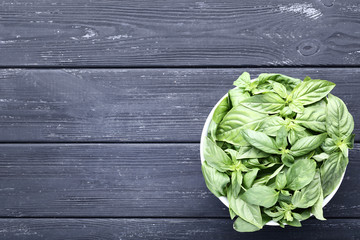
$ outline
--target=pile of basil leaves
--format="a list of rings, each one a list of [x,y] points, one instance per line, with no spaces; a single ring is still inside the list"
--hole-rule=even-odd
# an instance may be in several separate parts
[[[208,131],[208,135],[202,146],[204,154],[205,161],[202,165],[202,170],[207,187],[217,197],[226,196],[228,200],[231,219],[235,218],[234,229],[241,232],[248,232],[260,230],[270,220],[276,221],[282,228],[285,224],[298,227],[302,225],[300,221],[307,219],[312,213],[318,220],[325,220],[323,216],[323,199],[327,196],[339,185],[348,163],[348,149],[353,148],[354,136],[353,132],[354,126],[353,118],[342,100],[329,93],[335,87],[334,83],[324,80],[312,79],[307,77],[302,81],[298,79],[279,74],[260,74],[255,80],[251,81],[249,73],[245,72],[233,83],[237,88],[231,89],[215,110]]]

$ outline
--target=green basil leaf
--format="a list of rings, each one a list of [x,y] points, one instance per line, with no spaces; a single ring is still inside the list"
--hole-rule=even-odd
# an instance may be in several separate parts
[[[230,100],[231,101],[231,105],[234,107],[238,106],[244,100],[250,97],[250,95],[249,93],[244,91],[244,89],[236,88],[232,89],[228,92]]]
[[[273,116],[266,117],[261,123],[257,131],[262,132],[270,136],[276,136],[277,131],[283,126],[285,125],[285,120],[282,118],[278,116]]]
[[[312,181],[304,188],[300,190],[295,191],[293,196],[292,199],[292,203],[295,207],[300,208],[308,208],[314,205],[318,199],[320,195],[321,189],[321,185],[320,174],[316,173]]]
[[[281,84],[276,82],[272,82],[272,86],[274,91],[281,97],[285,99],[287,96],[287,91],[285,86]]]
[[[280,172],[276,177],[275,184],[277,190],[281,190],[285,188],[286,184],[287,184],[286,175],[284,172]]]
[[[262,162],[266,163],[264,162],[271,163],[281,164],[280,156],[278,155],[271,155]]]
[[[238,231],[239,232],[254,232],[259,230],[262,229],[244,220],[240,217],[238,217],[235,221],[233,225],[234,230]]]
[[[246,189],[252,188],[251,187],[258,173],[259,169],[255,168],[245,174],[244,175],[243,180],[243,184]]]
[[[245,166],[249,168],[253,168],[266,169],[274,166],[275,165],[277,164],[272,162],[270,163],[271,162],[261,163],[257,160],[259,159],[245,159],[243,160],[242,161],[242,162]]]
[[[276,176],[275,181],[275,189],[280,190],[284,189],[286,185],[286,174],[283,172],[281,172]]]
[[[258,78],[260,82],[273,81],[280,83],[286,87],[287,91],[292,91],[297,85],[301,83],[301,80],[296,78],[294,78],[284,75],[280,74],[266,73],[261,73]]]
[[[254,131],[249,129],[246,129],[242,131],[242,135],[247,142],[251,145],[265,152],[274,154],[278,154],[280,153],[278,149],[274,140],[265,134],[261,132]]]
[[[264,213],[262,211],[262,224],[265,225],[270,221],[272,220],[271,217],[270,217]]]
[[[264,213],[272,218],[279,217],[279,216],[283,216],[284,212],[282,209],[280,211],[275,208],[271,208],[269,209],[264,209]]]
[[[287,139],[287,134],[288,134],[285,126],[283,126],[278,130],[276,138],[276,144],[278,148],[286,148],[288,144]]]
[[[346,144],[347,148],[352,149],[353,149],[354,145],[354,142],[355,134],[350,134],[349,136],[344,139],[344,143]]]
[[[277,222],[280,226],[280,227],[284,228],[285,227],[283,223],[282,222],[284,221],[285,213],[285,211],[283,214],[278,217],[274,218],[273,217],[273,221]]]
[[[270,92],[269,93],[265,93],[260,95],[256,95],[251,97],[244,100],[241,104],[250,109],[263,113],[278,113],[285,105],[285,100],[281,98],[278,94]]]
[[[246,147],[241,147],[238,153],[237,154],[237,159],[242,159],[259,158],[264,158],[269,156],[269,154],[258,149],[254,147],[250,147],[244,146]]]
[[[305,82],[311,80],[313,80],[308,76],[306,76],[303,81]]]
[[[317,132],[326,132],[326,104],[324,100],[322,100],[309,106],[305,108],[303,113],[301,113],[297,114],[295,122],[301,125],[306,128],[310,129]]]
[[[227,185],[230,181],[230,179],[227,174],[218,171],[210,166],[205,162],[202,165],[202,171],[205,181],[206,184],[208,188],[214,195],[218,197],[227,195],[225,193],[225,189]]]
[[[313,205],[311,209],[311,213],[319,220],[326,220],[323,215],[323,201],[324,197],[323,196],[323,192],[322,188],[320,188],[320,192],[319,197],[315,204]]]
[[[264,185],[268,183],[268,181],[277,176],[282,169],[283,169],[284,165],[281,165],[280,167],[275,170],[272,174],[268,174],[260,178],[255,180],[253,184],[253,186],[255,186]]]
[[[249,129],[256,129],[267,115],[268,114],[263,114],[249,109],[245,107],[240,105],[230,110],[223,119],[217,128],[216,137],[219,141],[225,141],[232,144],[237,145],[242,145],[247,144],[240,133],[242,129],[246,128]]]
[[[219,104],[215,110],[213,115],[212,119],[216,124],[220,123],[223,118],[226,114],[231,108],[230,102],[228,97],[225,97]]]
[[[208,129],[208,136],[211,140],[215,142],[216,140],[216,134],[217,124],[212,120],[211,119]]]
[[[303,138],[309,136],[313,136],[313,134],[311,132],[304,128],[299,125],[294,125],[292,129],[289,130],[288,136],[288,140],[291,145],[294,145],[296,141],[297,141],[301,138]]]
[[[290,226],[295,227],[300,227],[302,226],[299,220],[295,219],[294,219],[291,221],[284,220],[286,221],[282,222]]]
[[[215,142],[216,141],[212,141],[216,143],[217,146],[223,149],[225,149],[229,146],[225,146],[226,142],[218,141]]]
[[[290,210],[292,210],[296,207],[294,207],[289,203],[280,201],[279,203],[280,207],[287,211]]]
[[[331,94],[330,93],[328,99],[327,110],[326,127],[329,135],[333,138],[342,138],[342,139],[350,135],[353,131],[354,127],[354,123],[352,115],[349,113],[347,108],[343,101],[337,97]]]
[[[229,209],[230,217],[232,220],[236,217],[236,213],[230,208]]]
[[[280,191],[281,193],[279,197],[279,201],[283,201],[286,202],[291,203],[291,195],[289,191],[286,190],[282,190]]]
[[[245,72],[241,74],[236,81],[234,81],[233,85],[240,87],[244,87],[244,88],[248,86],[249,84],[250,86],[251,81],[250,74],[247,72]]]
[[[295,209],[295,208],[291,203],[290,201],[290,203],[282,201],[279,201],[279,203],[280,207],[284,209],[285,211],[289,211]]]
[[[348,148],[345,143],[343,143],[339,145],[339,148],[345,157],[348,157]]]
[[[241,195],[241,199],[249,203],[261,206],[268,208],[274,206],[278,199],[278,192],[277,192],[273,189],[267,186],[263,186],[259,185],[260,186],[254,186],[249,189],[244,193]]]
[[[273,208],[264,209],[264,213],[272,218],[276,218],[280,216],[283,216],[284,214],[284,210],[280,208],[280,209],[277,207],[271,207]]]
[[[280,113],[280,116],[285,117],[294,117],[291,115],[297,114],[291,110],[288,106],[286,106],[280,111],[279,115]]]
[[[284,215],[284,218],[282,222],[288,224],[286,223],[290,222],[294,221],[294,219],[291,212],[290,211],[286,211]]]
[[[221,172],[225,172],[229,170],[233,170],[233,163],[230,157],[219,147],[212,141],[208,138],[205,139],[204,150],[204,155],[205,159],[209,165],[213,167],[217,170]]]
[[[234,197],[237,198],[241,190],[242,180],[243,182],[243,177],[241,171],[235,171],[231,173],[231,190]]]
[[[326,138],[324,142],[321,147],[327,154],[330,154],[338,150],[338,147],[335,142],[334,139],[330,138]]]
[[[268,84],[265,84],[258,86],[250,92],[254,95],[255,95],[267,93],[272,92],[272,88],[271,84],[267,83]]]
[[[294,112],[299,113],[303,113],[305,109],[302,103],[296,100],[295,100],[291,102],[290,101],[289,108]]]
[[[316,160],[317,162],[321,162],[329,158],[329,155],[327,153],[323,152],[323,153],[312,156],[312,158]]]
[[[225,151],[225,152],[229,154],[233,163],[233,164],[237,164],[238,162],[237,157],[236,159],[237,155],[237,151],[236,150],[227,148]]]
[[[296,157],[296,156],[300,156],[305,154],[319,147],[325,140],[327,136],[327,133],[324,133],[322,134],[301,138],[295,142],[295,143],[291,148],[290,150],[292,155]]]
[[[286,174],[287,184],[287,188],[295,191],[300,189],[304,187],[312,181],[314,177],[316,168],[316,164],[315,161],[307,158],[303,159],[302,159],[295,161],[295,162],[288,170]]]
[[[255,80],[251,81],[250,85],[249,85],[244,89],[247,91],[252,93],[254,95],[259,93],[256,92],[262,92],[258,89],[257,88],[259,84],[259,82],[256,78]]]
[[[335,84],[331,82],[324,80],[308,80],[310,81],[303,82],[296,86],[289,96],[292,101],[296,100],[296,101],[301,103],[304,105],[308,105],[318,101],[325,97],[335,86]]]
[[[292,214],[295,220],[296,219],[297,220],[301,220],[302,219],[301,214],[294,212],[292,212]]]
[[[283,164],[284,164],[288,167],[291,167],[293,164],[295,160],[293,156],[287,153],[283,153],[281,156],[281,160]]]
[[[323,193],[325,197],[329,195],[340,183],[343,174],[344,174],[346,167],[348,163],[348,158],[347,158],[340,152],[333,152],[329,157],[323,164],[320,169],[321,179],[322,183]]]
[[[234,198],[231,191],[228,191],[227,197],[228,199],[230,208],[240,217],[244,220],[258,227],[258,228],[262,228],[262,218],[261,214],[260,207],[256,205],[250,204],[246,202],[240,198]]]
[[[354,142],[355,134],[350,134],[349,136],[342,140],[341,145],[340,143],[339,147],[345,157],[348,157],[348,149],[352,149],[354,145]]]
[[[300,216],[298,220],[305,220],[311,217],[311,210],[312,209],[308,208],[304,210],[300,213]]]
[[[270,82],[261,80],[262,79],[256,78],[258,79],[253,80],[250,85],[248,89],[248,91],[249,91],[254,95],[270,92],[274,91],[273,90],[273,88]]]

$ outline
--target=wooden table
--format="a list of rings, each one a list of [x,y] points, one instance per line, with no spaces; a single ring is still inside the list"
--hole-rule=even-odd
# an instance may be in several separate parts
[[[360,144],[359,108],[360,98],[360,5],[358,0],[312,0],[307,2],[290,0],[269,1],[265,0],[213,0],[201,1],[179,0],[125,0],[121,1],[63,0],[1,0],[0,6],[0,239],[207,239],[360,239]],[[227,208],[206,189],[200,168],[199,141],[203,124],[212,107],[244,70],[254,75],[264,72],[277,72],[301,78],[307,76],[334,81],[337,85],[333,92],[345,101],[355,120],[356,144],[350,155],[350,163],[341,188],[325,209],[326,222],[312,219],[305,221],[302,228],[287,228],[266,227],[258,233],[244,234],[234,232]]]

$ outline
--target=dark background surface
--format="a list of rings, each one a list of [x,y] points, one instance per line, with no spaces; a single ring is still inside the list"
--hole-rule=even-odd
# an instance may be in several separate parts
[[[358,0],[269,1],[265,0],[192,1],[188,0],[151,1],[139,0],[118,1],[64,0],[1,0],[0,5],[0,239],[208,239],[360,239],[360,162],[360,126],[358,122],[360,111],[360,4]],[[254,75],[264,72],[277,72],[301,78],[307,76],[329,80],[338,84],[333,92],[344,100],[355,119],[356,144],[350,155],[350,162],[343,183],[335,197],[325,208],[325,222],[312,219],[305,221],[302,228],[266,227],[258,233],[244,234],[234,232],[227,208],[207,190],[200,170],[199,143],[202,127],[210,110],[244,70]]]

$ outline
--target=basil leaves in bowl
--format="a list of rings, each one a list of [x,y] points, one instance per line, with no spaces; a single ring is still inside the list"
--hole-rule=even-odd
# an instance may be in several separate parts
[[[240,232],[250,232],[259,230],[265,225],[293,226],[300,227],[302,221],[313,215],[320,220],[326,220],[323,216],[323,208],[336,192],[343,178],[348,162],[348,149],[353,148],[354,136],[353,132],[354,126],[353,118],[343,101],[330,93],[335,84],[325,80],[312,79],[308,77],[302,80],[279,74],[261,73],[254,81],[246,71],[233,83],[236,87],[232,89],[218,102],[209,115],[203,129],[200,147],[202,170],[207,187],[216,196],[229,208],[231,219],[235,219],[234,229]]]

